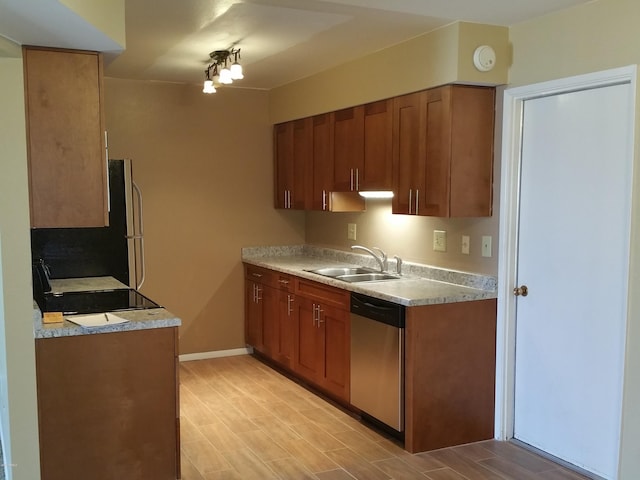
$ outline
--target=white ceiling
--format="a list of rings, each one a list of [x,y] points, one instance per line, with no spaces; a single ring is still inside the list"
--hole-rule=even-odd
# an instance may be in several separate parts
[[[234,84],[239,87],[269,89],[319,72],[417,36],[457,20],[507,26],[535,17],[593,0],[265,0],[126,0],[126,50],[112,61],[107,61],[106,74],[113,77],[201,84],[211,51],[235,46],[240,49],[246,78]],[[25,23],[29,5],[43,4],[52,0],[0,0],[0,34],[22,44],[36,44],[52,46],[70,46],[60,41],[60,34],[51,28],[51,9],[36,8]],[[37,15],[48,28],[38,28]]]

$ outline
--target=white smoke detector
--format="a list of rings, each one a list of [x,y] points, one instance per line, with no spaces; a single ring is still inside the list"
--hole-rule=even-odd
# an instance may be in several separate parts
[[[496,60],[496,56],[495,52],[493,48],[487,45],[483,45],[476,48],[474,52],[473,58],[473,62],[476,69],[480,71],[485,72],[492,70],[494,68]]]

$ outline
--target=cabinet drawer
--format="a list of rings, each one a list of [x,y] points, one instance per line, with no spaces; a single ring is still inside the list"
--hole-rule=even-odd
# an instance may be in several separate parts
[[[277,272],[261,267],[245,264],[245,278],[252,281],[266,285],[272,286],[276,286],[278,284],[276,280]]]
[[[311,281],[305,279],[295,278],[295,294],[303,296],[307,298],[345,309],[349,310],[350,300],[350,294],[348,291]]]
[[[273,272],[272,277],[273,277],[274,287],[284,291],[294,292],[293,281],[290,275],[278,272]]]

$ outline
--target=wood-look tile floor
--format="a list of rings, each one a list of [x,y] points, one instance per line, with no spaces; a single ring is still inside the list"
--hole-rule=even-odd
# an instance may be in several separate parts
[[[586,478],[510,443],[492,440],[420,454],[409,454],[391,440],[377,433],[334,406],[250,356],[245,355],[207,360],[182,362],[180,367],[182,480],[250,480],[254,479],[381,480],[397,479],[466,480],[577,480]]]

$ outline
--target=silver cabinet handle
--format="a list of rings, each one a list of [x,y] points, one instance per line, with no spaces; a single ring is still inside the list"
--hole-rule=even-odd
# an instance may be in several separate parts
[[[350,190],[353,191],[354,189],[354,172],[352,167],[350,170]]]
[[[290,317],[293,311],[292,305],[293,301],[294,300],[292,295],[288,294],[287,299],[287,315]]]
[[[358,191],[359,191],[359,168],[356,168],[355,171],[355,190]]]
[[[258,273],[252,272],[252,276],[257,278],[261,278],[263,275]]]
[[[416,189],[416,203],[415,214],[418,215],[419,213],[419,191],[420,190]]]
[[[289,280],[284,279],[280,279],[279,282],[282,285],[287,285],[289,284]]]
[[[409,189],[409,209],[408,214],[411,214],[412,206],[412,189]]]
[[[326,190],[323,190],[322,193],[322,210],[325,211],[327,210],[327,194]]]
[[[261,292],[262,294],[262,289],[260,285],[256,285],[256,303],[259,303],[262,299]]]
[[[321,315],[323,312],[320,305],[317,305],[317,327],[320,328],[320,324],[325,322],[322,320]]]

